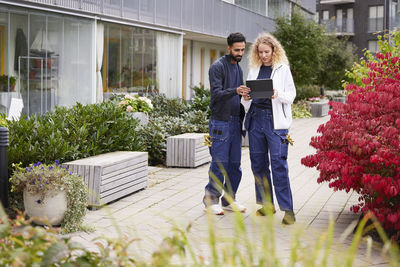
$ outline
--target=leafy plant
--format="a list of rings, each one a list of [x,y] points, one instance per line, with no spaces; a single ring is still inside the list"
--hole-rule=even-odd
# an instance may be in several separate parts
[[[190,109],[193,110],[199,110],[203,111],[207,113],[207,117],[208,119],[211,115],[211,110],[209,106],[210,104],[210,94],[211,96],[210,90],[206,89],[205,89],[203,84],[199,85],[201,86],[195,86],[190,88],[195,92],[195,96],[190,103]]]
[[[40,162],[27,166],[29,167],[22,168],[18,165],[20,164],[14,165],[16,169],[10,179],[11,188],[11,192],[20,193],[22,194],[25,190],[39,195],[38,204],[44,201],[46,194],[50,191],[65,191],[67,196],[67,210],[61,224],[65,232],[72,232],[80,230],[83,219],[86,213],[87,200],[88,196],[88,190],[82,179],[75,174],[69,172],[56,161],[55,164],[47,165]]]
[[[124,98],[119,104],[120,107],[124,110],[128,112],[150,112],[153,108],[153,106],[151,100],[146,97],[136,95],[132,96],[128,94],[124,96]]]
[[[0,127],[8,127],[8,122],[6,118],[6,115],[2,113],[0,113]]]
[[[364,56],[359,63],[354,63],[353,67],[345,72],[346,80],[347,81],[343,81],[343,89],[349,84],[354,84],[358,86],[364,86],[363,79],[368,77],[370,70],[368,64],[373,62],[377,63],[383,61],[373,55],[375,54],[370,51],[366,50],[364,52]],[[383,35],[378,35],[378,51],[382,54],[390,53],[394,57],[400,57],[400,31],[396,30]]]
[[[23,166],[27,166],[32,162],[52,163],[54,159],[59,159],[60,163],[114,151],[141,151],[142,148],[137,137],[137,128],[138,122],[130,117],[126,112],[112,102],[106,102],[98,104],[83,105],[79,103],[71,108],[61,107],[57,107],[54,112],[49,112],[41,116],[32,116],[28,119],[24,116],[18,121],[12,121],[9,125],[10,140],[9,153],[9,165],[11,170],[11,164],[21,162]]]
[[[151,97],[151,98],[154,108],[150,115],[154,117],[170,116],[177,117],[181,115],[188,110],[188,107],[186,103],[183,99],[179,98],[168,98],[164,95],[160,94],[155,94],[155,95]]]
[[[170,136],[176,135],[189,132],[197,132],[204,133],[208,131],[208,122],[207,113],[200,110],[196,111],[187,111],[180,116],[175,117],[173,116],[150,117],[148,125],[141,125],[138,130],[142,145],[149,154],[149,161],[151,165],[164,164],[166,159],[166,139]],[[171,102],[175,104],[177,102]]]
[[[292,105],[292,117],[295,118],[310,118],[312,117],[312,113],[311,115],[310,110],[307,104],[303,99],[302,101],[298,101],[298,102]]]
[[[16,84],[16,82],[17,78],[15,76],[1,75],[0,76],[0,89],[4,90],[2,91],[7,91],[8,89],[8,87],[9,85],[12,90]]]
[[[382,224],[385,229],[392,229],[398,233],[396,238],[400,238],[400,200],[399,196],[400,190],[400,102],[400,58],[388,52],[384,55],[378,52],[375,60],[364,65],[369,68],[368,75],[362,79],[363,87],[352,84],[346,85],[346,90],[351,93],[347,96],[346,104],[334,102],[332,104],[331,119],[325,125],[321,125],[318,130],[321,136],[313,137],[310,145],[316,148],[317,152],[302,159],[302,164],[311,167],[315,167],[321,172],[317,182],[329,182],[329,186],[335,189],[348,191],[353,190],[360,194],[359,203],[351,208],[355,213],[360,210],[364,214],[370,212],[374,214]]]
[[[135,239],[128,240],[124,238],[106,239],[104,243],[96,242],[97,250],[93,251],[76,242],[71,241],[70,237],[61,237],[55,229],[31,226],[31,221],[24,218],[20,213],[15,220],[9,220],[5,214],[3,209],[0,204],[0,266],[41,266],[45,267],[56,266],[100,266],[104,267],[111,266],[134,266],[135,261],[132,255],[127,253],[127,248]],[[142,266],[146,266],[146,263],[138,263]]]

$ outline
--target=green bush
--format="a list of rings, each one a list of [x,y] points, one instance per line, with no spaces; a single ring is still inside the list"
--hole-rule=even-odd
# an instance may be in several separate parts
[[[208,132],[208,120],[206,112],[200,110],[196,111],[188,111],[177,117],[169,116],[151,117],[148,124],[139,127],[139,134],[142,145],[149,154],[149,162],[151,165],[164,164],[166,160],[166,139],[170,136],[191,132],[198,132],[202,133]]]
[[[10,141],[9,152],[9,167],[13,163],[17,163],[21,162],[23,166],[27,166],[33,162],[51,163],[57,159],[61,162],[69,161],[118,150],[127,151],[141,150],[136,131],[137,121],[133,119],[111,101],[98,104],[83,105],[79,103],[71,108],[57,107],[55,111],[47,113],[41,116],[33,116],[28,119],[24,116],[18,121],[9,122]]]
[[[307,104],[306,101],[302,100],[292,105],[292,117],[295,118],[311,118],[312,116],[310,109]]]
[[[310,85],[306,86],[300,86],[296,87],[296,97],[294,101],[295,103],[301,100],[307,100],[307,99],[312,97],[316,97],[320,96],[320,87],[316,85]]]
[[[156,117],[169,116],[177,117],[183,114],[188,108],[188,106],[185,101],[180,98],[168,98],[164,95],[157,94],[153,96],[152,95],[151,99],[154,108],[150,114],[152,117]]]
[[[299,86],[310,84],[322,85],[327,88],[338,89],[341,82],[344,78],[345,69],[350,68],[356,59],[354,46],[349,50],[348,43],[344,40],[340,40],[335,36],[327,35],[325,28],[312,20],[306,18],[300,10],[294,8],[290,17],[284,16],[276,19],[276,29],[274,33],[275,37],[281,42],[286,52],[289,61],[295,84]]]
[[[208,119],[211,115],[211,110],[209,106],[210,104],[210,97],[211,95],[210,90],[204,88],[204,85],[201,84],[200,86],[195,86],[190,88],[195,92],[195,96],[190,104],[190,109],[193,110],[199,110],[203,111],[207,113],[207,117]]]

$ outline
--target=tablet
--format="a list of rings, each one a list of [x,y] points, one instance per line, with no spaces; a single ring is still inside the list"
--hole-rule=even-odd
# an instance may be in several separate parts
[[[247,80],[246,82],[246,86],[250,88],[251,92],[250,93],[250,97],[253,99],[266,98],[270,98],[272,97],[274,93],[273,88],[273,84],[272,79],[260,79],[256,80]]]

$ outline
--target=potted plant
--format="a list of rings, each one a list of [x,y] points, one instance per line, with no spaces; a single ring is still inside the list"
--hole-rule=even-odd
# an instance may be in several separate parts
[[[0,76],[0,91],[8,92],[8,86],[9,86],[11,91],[15,91],[14,90],[16,83],[17,78],[15,76],[1,75]]]
[[[52,225],[61,225],[65,232],[71,232],[79,230],[83,220],[86,210],[88,195],[88,190],[82,179],[67,170],[56,161],[50,165],[43,164],[39,162],[31,165],[25,168],[20,167],[20,164],[13,164],[15,170],[10,179],[11,188],[11,192],[16,192],[23,193],[24,207],[27,214],[32,218],[35,223],[44,225],[43,221]]]
[[[131,114],[133,118],[139,119],[139,121],[143,124],[147,124],[148,122],[148,117],[147,113],[151,111],[153,108],[152,102],[149,98],[142,96],[134,95],[134,96],[127,94],[126,94],[123,99],[119,104],[122,109]]]
[[[308,98],[307,103],[307,104],[310,108],[310,111],[313,117],[321,117],[326,116],[328,115],[329,107],[329,100],[323,96],[321,95],[322,96]]]

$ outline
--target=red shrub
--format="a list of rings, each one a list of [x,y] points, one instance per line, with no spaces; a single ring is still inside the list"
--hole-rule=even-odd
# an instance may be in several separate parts
[[[368,77],[363,79],[364,86],[360,87],[350,84],[346,88],[350,93],[345,104],[341,103],[331,102],[332,108],[330,112],[331,118],[326,124],[319,126],[318,131],[322,135],[311,138],[310,145],[317,149],[316,154],[307,156],[300,161],[307,167],[316,167],[320,172],[318,183],[327,181],[332,188],[348,192],[353,189],[360,195],[358,204],[350,208],[355,212],[360,211],[365,215],[369,210],[375,215],[386,229],[400,230],[400,93],[400,61],[398,57],[392,57],[390,53],[384,55],[377,53],[377,62],[366,63],[369,69]]]

